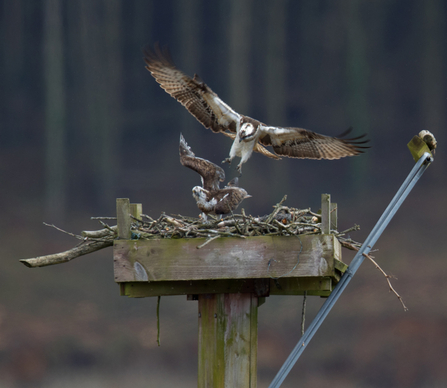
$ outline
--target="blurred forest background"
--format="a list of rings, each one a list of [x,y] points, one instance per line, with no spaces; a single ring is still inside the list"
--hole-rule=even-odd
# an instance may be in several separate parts
[[[196,154],[220,164],[229,152],[231,140],[203,128],[185,109],[160,88],[144,67],[142,49],[157,42],[168,46],[178,67],[191,76],[196,72],[233,109],[273,125],[298,126],[336,137],[352,125],[356,136],[367,132],[373,146],[362,156],[337,161],[271,160],[256,154],[245,164],[240,184],[254,197],[242,203],[247,214],[266,214],[287,193],[289,206],[319,210],[321,193],[330,193],[338,206],[340,231],[358,223],[362,229],[352,234],[354,240],[363,241],[414,164],[405,144],[422,129],[432,130],[440,144],[436,158],[377,244],[375,257],[385,271],[399,278],[392,282],[410,309],[406,313],[374,266],[366,261],[282,386],[287,387],[444,387],[447,383],[447,306],[445,250],[446,160],[443,148],[446,136],[447,8],[444,0],[302,0],[215,0],[77,0],[1,0],[0,5],[0,198],[2,206],[0,260],[0,387],[196,387],[197,372],[197,305],[180,296],[161,299],[161,348],[156,343],[156,298],[132,299],[121,297],[113,279],[111,248],[58,266],[28,270],[17,259],[59,252],[75,246],[77,240],[42,225],[43,220],[75,233],[101,228],[90,216],[115,216],[115,197],[127,197],[143,204],[143,212],[157,218],[161,212],[198,216],[190,189],[199,183],[197,174],[179,165],[178,140],[181,131]],[[269,297],[259,311],[258,386],[266,388],[300,337],[301,297]],[[323,299],[309,298],[307,323],[313,318]],[[228,181],[236,175],[235,162],[225,168]],[[344,251],[346,262],[354,255]]]

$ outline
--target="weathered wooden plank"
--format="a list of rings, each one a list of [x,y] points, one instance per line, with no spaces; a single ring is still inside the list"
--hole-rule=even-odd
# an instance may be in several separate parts
[[[206,294],[199,296],[199,342],[198,351],[199,355],[198,370],[198,388],[216,388],[239,387],[256,388],[257,336],[257,313],[258,301],[256,296],[248,293],[235,293],[233,294],[218,294],[214,295]]]
[[[131,220],[129,216],[130,212],[130,202],[128,198],[117,198],[116,201],[117,223],[118,229],[118,237],[121,239],[131,239],[131,232],[130,228],[131,224]]]
[[[330,194],[322,194],[321,197],[321,230],[323,234],[329,234],[330,232],[330,224],[331,216],[330,218],[331,202],[331,198]]]
[[[334,267],[339,271],[342,273],[344,273],[348,267],[348,265],[341,261],[337,259],[335,260],[334,261]]]
[[[228,293],[253,293],[259,296],[269,296],[270,279],[225,279],[223,280],[206,280],[184,281],[139,282],[130,282],[120,283],[120,292],[122,296],[135,297],[143,297],[177,295],[192,295],[205,294]]]
[[[332,290],[335,278],[317,278],[295,278],[273,279],[248,279],[226,280],[181,281],[153,282],[130,282],[120,283],[120,290],[121,296],[136,297],[134,298],[145,297],[161,296],[184,295],[197,295],[209,293],[253,293],[259,296],[278,295],[302,295],[306,291],[308,295],[327,296]],[[268,293],[259,285],[268,281]]]
[[[307,295],[320,296],[328,296],[332,292],[333,286],[333,279],[329,277],[313,277],[309,278],[283,278],[276,280],[271,279],[270,291],[270,295],[303,295],[306,290]]]
[[[336,278],[306,277],[308,278],[252,279],[235,279],[213,280],[177,281],[145,282],[128,282],[120,283],[120,296],[136,297],[134,298],[177,295],[192,295],[226,293],[252,293],[259,296],[278,295],[303,295],[306,290],[308,295],[323,296],[328,296],[332,290],[335,283]]]
[[[142,240],[115,240],[114,245],[114,269],[116,282],[188,280],[221,279],[239,279],[281,277],[322,277],[331,276],[334,272],[334,258],[341,261],[341,247],[337,239],[332,235],[304,235],[299,238],[295,236],[288,237],[272,236],[251,237],[246,239],[234,238],[221,238],[212,241],[200,249],[196,248],[207,240],[205,239],[164,239]],[[302,245],[303,250],[299,253]]]

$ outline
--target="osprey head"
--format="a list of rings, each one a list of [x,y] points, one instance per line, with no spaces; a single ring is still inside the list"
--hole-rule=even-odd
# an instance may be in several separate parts
[[[208,191],[199,186],[195,186],[192,190],[192,194],[194,198],[197,202],[201,202],[206,201]]]
[[[246,122],[241,125],[239,133],[239,142],[243,141],[246,142],[253,140],[257,132],[257,128],[251,123],[250,122]]]

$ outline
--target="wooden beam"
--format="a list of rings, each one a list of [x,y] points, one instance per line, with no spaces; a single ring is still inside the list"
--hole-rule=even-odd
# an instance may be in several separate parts
[[[307,291],[307,295],[324,296],[328,296],[336,283],[337,277],[332,278],[328,277],[307,277],[309,278],[251,279],[202,280],[192,281],[172,281],[150,282],[130,282],[120,283],[120,292],[121,296],[126,296],[135,298],[161,296],[184,295],[192,295],[226,293],[252,293],[260,297],[271,295],[302,295]]]
[[[181,281],[215,279],[240,279],[296,277],[331,277],[334,272],[334,259],[341,260],[341,246],[334,235],[301,235],[300,237],[294,236],[267,236],[251,237],[243,239],[230,237],[220,238],[212,241],[200,249],[196,249],[207,240],[204,238],[184,239],[121,240],[114,241],[114,269],[116,282],[154,281]]]
[[[270,295],[303,295],[306,290],[307,295],[320,296],[328,296],[331,292],[333,288],[333,279],[329,277],[313,277],[309,278],[281,278],[276,280],[272,279],[270,287]]]
[[[139,282],[132,282],[120,283],[121,295],[132,297],[141,297],[177,295],[194,295],[205,294],[228,293],[253,293],[259,296],[268,296],[270,283],[268,279],[227,279],[223,280],[208,280],[186,281]]]
[[[206,388],[246,387],[248,388],[256,388],[257,350],[257,319],[258,299],[255,295],[247,293],[235,293],[231,294],[199,295],[199,340],[198,351],[199,355],[198,368],[198,388]]]

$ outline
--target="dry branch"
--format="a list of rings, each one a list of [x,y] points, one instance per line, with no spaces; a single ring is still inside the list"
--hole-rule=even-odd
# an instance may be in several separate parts
[[[69,261],[77,257],[88,254],[113,245],[113,241],[112,240],[108,241],[87,241],[84,243],[69,250],[55,254],[48,255],[34,258],[22,259],[19,261],[28,267],[39,267],[52,265],[64,263]]]
[[[407,311],[408,309],[404,303],[402,298],[397,292],[392,285],[390,280],[391,276],[388,275],[378,264],[370,255],[363,253],[364,257],[369,259],[375,266],[384,276],[385,277],[390,289],[396,296],[399,300],[403,307],[404,311]],[[339,239],[340,242],[343,247],[347,248],[352,250],[359,251],[359,247],[354,244],[343,239]]]

